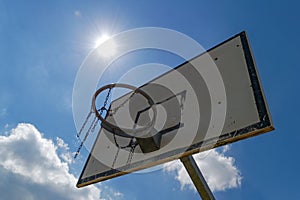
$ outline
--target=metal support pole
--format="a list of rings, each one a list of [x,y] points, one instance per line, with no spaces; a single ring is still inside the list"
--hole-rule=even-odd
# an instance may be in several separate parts
[[[189,156],[183,157],[180,159],[188,173],[198,192],[202,199],[203,200],[215,200],[214,196],[206,182],[202,174],[193,157],[191,155]]]

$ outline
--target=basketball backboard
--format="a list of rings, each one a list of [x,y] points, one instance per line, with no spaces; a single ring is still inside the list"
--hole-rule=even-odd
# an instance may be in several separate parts
[[[112,116],[107,113],[106,120],[110,122],[117,122],[121,127],[128,126],[135,118],[136,113],[139,113],[138,125],[143,126],[153,119],[153,130],[139,133],[138,145],[133,152],[125,148],[121,149],[118,147],[128,145],[132,139],[113,134],[105,128],[101,128],[76,186],[81,187],[147,168],[230,143],[264,133],[273,130],[273,126],[253,57],[245,32],[242,32],[196,57],[186,62],[140,87],[146,93],[150,96],[154,103],[156,109],[144,109],[149,106],[142,95],[133,95],[129,93],[113,100],[110,105],[112,110],[120,109],[120,114]],[[211,62],[216,66],[222,78],[222,88],[211,88],[208,83],[218,82],[213,77],[205,77],[206,67],[210,66]],[[127,105],[122,112],[125,101]],[[130,116],[133,112],[135,116]]]

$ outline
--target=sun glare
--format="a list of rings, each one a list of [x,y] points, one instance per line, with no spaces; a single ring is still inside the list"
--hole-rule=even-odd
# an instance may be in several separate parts
[[[95,48],[96,48],[104,42],[109,39],[110,39],[110,36],[109,36],[105,34],[104,34],[96,40],[95,44]]]
[[[104,34],[101,37],[96,40],[95,44],[95,48],[99,51],[99,55],[103,57],[107,57],[109,58],[115,55],[117,47],[114,40],[108,35]],[[98,48],[99,47],[101,48]]]

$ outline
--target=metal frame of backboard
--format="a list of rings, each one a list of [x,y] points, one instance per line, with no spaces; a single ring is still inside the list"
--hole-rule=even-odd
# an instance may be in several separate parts
[[[130,167],[125,167],[121,169],[111,169],[102,173],[98,173],[94,175],[87,177],[83,178],[84,173],[90,160],[92,156],[92,153],[90,153],[86,163],[80,176],[76,187],[83,187],[91,184],[109,179],[140,170],[160,164],[177,159],[182,159],[191,155],[197,153],[234,142],[240,140],[244,139],[264,133],[274,130],[270,114],[265,99],[261,83],[247,38],[246,32],[241,32],[218,45],[208,50],[207,53],[208,53],[234,39],[239,38],[242,46],[244,57],[247,67],[248,74],[250,81],[256,107],[259,119],[259,121],[257,122],[237,130],[223,134],[218,138],[216,143],[216,138],[214,138],[204,141],[199,142],[188,147],[183,149],[179,148],[171,152],[167,152],[163,155],[159,155],[165,159],[160,160],[156,160],[150,163],[140,162],[133,163]],[[201,56],[202,54],[178,66],[173,70],[175,70],[183,66],[189,62]],[[95,149],[96,141],[95,143],[91,152]],[[101,131],[100,130],[96,140],[97,141]],[[160,76],[161,77],[170,72],[168,72]],[[177,156],[180,152],[180,157]]]

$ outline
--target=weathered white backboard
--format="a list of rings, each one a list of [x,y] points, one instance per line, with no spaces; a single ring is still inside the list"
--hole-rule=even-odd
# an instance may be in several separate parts
[[[122,149],[117,153],[118,149],[115,143],[117,139],[119,145],[127,145],[130,139],[117,136],[113,137],[113,134],[102,128],[99,132],[76,187],[81,187],[139,170],[147,168],[186,156],[210,149],[267,132],[273,130],[271,118],[265,99],[255,64],[247,38],[246,33],[242,32],[202,54],[151,81],[140,88],[148,93],[157,104],[157,117],[154,128],[160,132],[159,148],[146,153],[142,146],[137,146],[133,154],[127,149]],[[204,77],[206,67],[210,66],[209,62],[213,63],[217,68],[223,80],[225,95],[211,93],[217,91],[208,86],[208,82],[215,82],[214,77]],[[129,101],[129,108],[134,109],[142,109],[143,106],[139,106],[139,102],[143,102],[142,98],[138,96]],[[128,98],[129,94],[112,101],[111,107],[117,107]],[[142,117],[141,125],[151,119],[150,111]],[[131,155],[130,162],[127,161]],[[124,115],[120,115],[124,120]],[[111,120],[108,115],[107,120]]]

